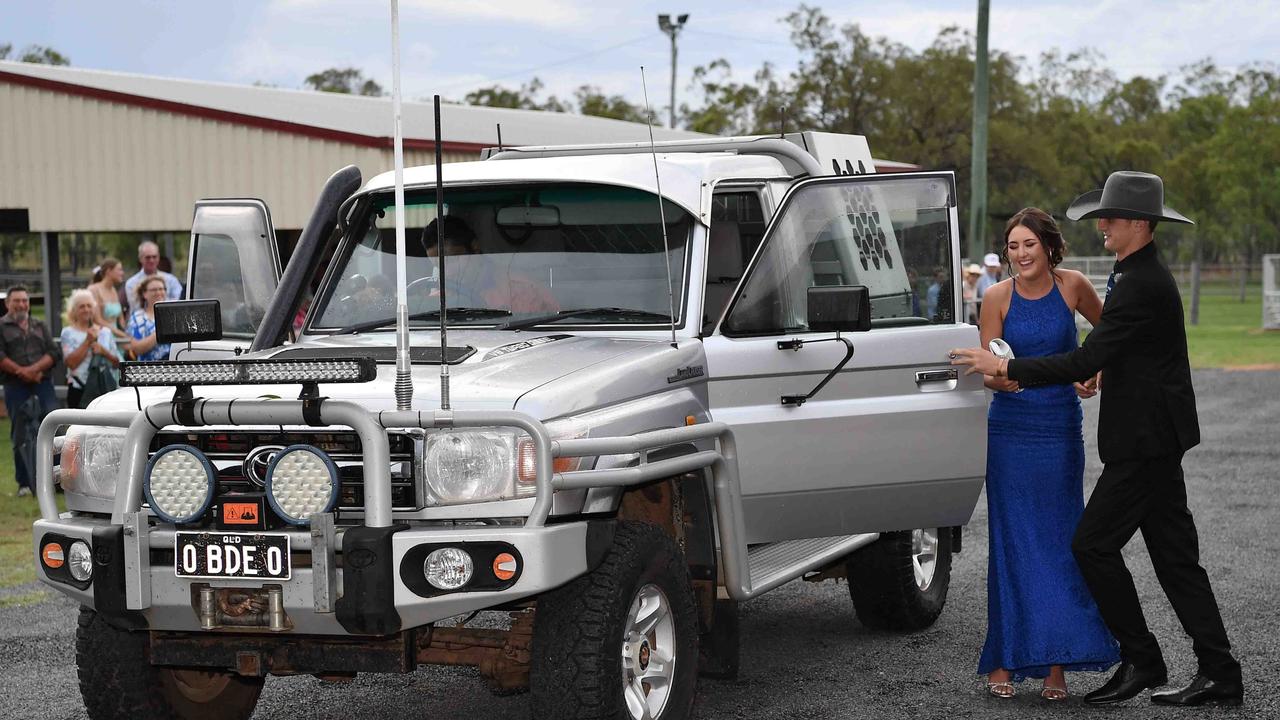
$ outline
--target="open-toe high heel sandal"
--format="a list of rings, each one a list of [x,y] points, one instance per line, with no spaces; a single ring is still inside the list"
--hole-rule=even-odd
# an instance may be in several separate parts
[[[986,686],[988,693],[996,698],[1009,699],[1014,697],[1016,693],[1014,685],[1011,681],[987,681]]]
[[[1068,699],[1069,693],[1065,687],[1060,687],[1044,684],[1040,692],[1041,698],[1050,701],[1062,701]]]

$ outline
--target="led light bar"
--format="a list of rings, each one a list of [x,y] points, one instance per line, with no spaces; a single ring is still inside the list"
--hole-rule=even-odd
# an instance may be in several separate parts
[[[345,359],[297,360],[240,360],[232,361],[210,360],[142,362],[121,362],[121,386],[156,386],[305,383],[345,383],[368,382],[376,378],[376,363],[372,357]]]

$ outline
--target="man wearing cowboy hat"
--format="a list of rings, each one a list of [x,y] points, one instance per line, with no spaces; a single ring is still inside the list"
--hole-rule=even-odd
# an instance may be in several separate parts
[[[1122,663],[1107,683],[1084,697],[1087,704],[1110,704],[1130,699],[1145,689],[1167,684],[1167,672],[1157,640],[1147,627],[1132,578],[1120,552],[1137,530],[1141,530],[1160,584],[1192,642],[1200,666],[1194,680],[1184,689],[1153,693],[1152,702],[1172,705],[1241,704],[1243,696],[1240,665],[1233,656],[1208,576],[1199,563],[1198,536],[1187,502],[1180,458],[1200,440],[1188,357],[1181,299],[1173,277],[1159,260],[1152,234],[1158,221],[1192,224],[1191,220],[1163,205],[1163,183],[1157,175],[1122,170],[1109,176],[1103,189],[1080,195],[1065,213],[1070,220],[1096,219],[1107,249],[1117,254],[1101,319],[1077,350],[1059,355],[1002,360],[985,349],[953,349],[953,364],[971,366],[969,370],[1020,382],[1080,383],[1102,372],[1104,389],[1098,428],[1099,453],[1104,466],[1073,539],[1072,550],[1107,625],[1121,645]]]

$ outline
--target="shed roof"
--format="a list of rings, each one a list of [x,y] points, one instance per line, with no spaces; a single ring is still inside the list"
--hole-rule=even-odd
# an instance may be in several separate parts
[[[234,84],[47,65],[0,61],[0,80],[173,111],[312,135],[364,145],[390,146],[392,133],[391,97],[376,97]],[[625,142],[649,139],[644,124],[583,115],[466,105],[442,102],[442,146],[452,150],[477,150],[497,144],[497,124],[503,124],[503,144],[511,145],[580,143],[587,137],[593,142]],[[434,142],[433,108],[431,102],[404,101],[401,108],[406,147],[427,147]],[[708,137],[704,134],[654,126],[655,140]]]

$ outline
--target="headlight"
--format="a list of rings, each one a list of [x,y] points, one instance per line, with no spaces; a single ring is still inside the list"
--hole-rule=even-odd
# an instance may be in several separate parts
[[[273,509],[286,521],[295,525],[309,525],[311,514],[328,512],[335,506],[339,493],[338,472],[332,460],[322,451],[312,446],[299,444],[287,447],[277,453],[268,467],[266,481],[267,497]]]
[[[425,439],[424,468],[427,482],[438,505],[503,499],[515,496],[513,486],[516,449],[516,432],[494,429],[465,429],[429,433]]]
[[[126,429],[122,428],[87,426],[71,426],[68,430],[60,456],[59,475],[61,485],[65,491],[100,498],[114,498],[117,478]]]
[[[437,505],[489,501],[531,496],[536,492],[536,451],[532,440],[526,433],[506,428],[477,428],[430,432],[426,436],[423,470],[431,493],[430,502]],[[588,434],[588,427],[580,421],[570,419],[547,423],[547,430],[555,440],[583,437]],[[554,461],[553,470],[557,472],[576,470],[583,466],[585,458],[559,458]]]
[[[148,462],[143,487],[148,504],[154,513],[164,520],[176,524],[190,523],[202,517],[212,501],[215,487],[215,472],[209,460],[197,449],[189,445],[175,444],[160,449]]]

